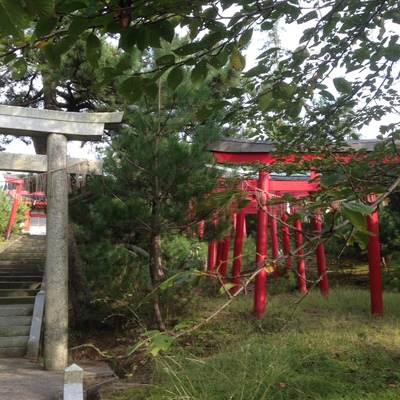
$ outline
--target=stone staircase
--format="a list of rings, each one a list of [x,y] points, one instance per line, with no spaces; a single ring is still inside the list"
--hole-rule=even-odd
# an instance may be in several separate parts
[[[40,291],[44,273],[46,240],[44,236],[35,235],[22,237],[8,246],[0,252],[0,358],[17,357],[24,357],[27,353],[27,346],[32,322],[32,318],[36,294]]]

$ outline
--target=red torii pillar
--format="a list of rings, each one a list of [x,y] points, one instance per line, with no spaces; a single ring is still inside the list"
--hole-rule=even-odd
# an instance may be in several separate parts
[[[229,234],[229,236],[225,237],[221,243],[222,244],[220,252],[220,258],[218,266],[218,272],[224,279],[227,275],[228,264],[230,245],[231,238]]]
[[[16,217],[21,197],[21,194],[23,186],[24,181],[21,179],[15,179],[8,182],[13,183],[14,183],[18,185],[14,197],[13,204],[9,221],[5,237],[6,240],[10,240],[11,234]]]
[[[269,221],[270,225],[271,243],[271,254],[273,259],[277,260],[279,257],[279,241],[278,236],[277,219],[277,213],[275,209],[275,206],[271,206],[273,207],[270,207],[270,217]],[[278,263],[279,262],[275,261],[274,270],[274,275],[275,279],[279,279]]]
[[[290,234],[290,230],[288,225],[287,224],[288,217],[285,211],[283,211],[281,219],[282,221],[282,241],[283,253],[285,257],[286,269],[286,275],[292,268],[291,256]],[[289,278],[288,276],[287,274],[287,278]]]
[[[297,260],[297,265],[298,283],[300,292],[305,293],[307,292],[306,277],[305,267],[304,252],[301,248],[303,244],[302,223],[300,219],[294,221],[295,233],[295,244],[297,252],[298,262]]]
[[[258,273],[255,278],[254,307],[254,313],[256,317],[261,318],[264,314],[266,306],[267,282],[267,273],[265,269],[265,261],[267,257],[268,229],[268,214],[266,213],[267,193],[269,189],[269,174],[263,171],[259,171],[258,190],[257,192],[259,195],[257,199],[258,204],[257,205],[258,209],[257,214],[257,230],[256,253],[256,269],[262,269]]]
[[[213,240],[209,242],[208,247],[207,268],[207,272],[208,271],[210,275],[213,275],[215,271],[215,267],[217,258],[217,245],[215,240]]]
[[[377,315],[379,316],[383,315],[383,301],[382,286],[381,263],[381,257],[379,235],[379,226],[378,211],[376,210],[371,216],[367,216],[367,230],[375,235],[369,235],[368,240],[369,273],[370,283],[371,310],[373,315]],[[368,199],[372,204],[376,199],[375,195],[369,195]]]
[[[233,257],[234,257],[232,269],[232,283],[236,285],[231,289],[231,293],[234,294],[239,290],[241,270],[242,264],[242,256],[243,246],[245,234],[245,211],[243,208],[236,216],[236,225],[234,243],[234,252]]]
[[[326,263],[324,243],[320,243],[316,249],[316,253],[318,274],[320,278],[319,287],[320,285],[320,291],[322,295],[327,296],[329,295],[329,290],[328,277],[326,271]],[[312,221],[313,223],[313,229],[317,235],[322,232],[322,213],[315,213]]]

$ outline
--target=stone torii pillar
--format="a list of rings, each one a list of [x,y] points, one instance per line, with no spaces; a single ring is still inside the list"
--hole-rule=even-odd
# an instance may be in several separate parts
[[[45,369],[53,371],[61,371],[67,367],[68,357],[68,191],[66,175],[68,167],[88,160],[67,158],[67,140],[94,141],[101,140],[104,129],[115,127],[121,122],[123,113],[74,113],[0,105],[0,134],[19,136],[36,136],[47,137],[47,155],[27,155],[0,153],[0,168],[4,170],[47,173],[47,211],[45,280],[46,284],[45,297]],[[93,161],[88,170],[97,173],[101,173],[101,165]]]

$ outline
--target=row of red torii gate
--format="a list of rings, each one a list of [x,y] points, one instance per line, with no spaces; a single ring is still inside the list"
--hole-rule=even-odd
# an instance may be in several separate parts
[[[258,179],[243,180],[240,188],[248,193],[249,204],[232,217],[234,233],[217,242],[213,239],[208,246],[207,270],[211,274],[218,274],[222,282],[227,283],[228,279],[234,285],[229,285],[232,295],[239,290],[241,282],[243,245],[246,234],[245,215],[256,214],[257,218],[255,267],[254,298],[254,315],[260,319],[264,314],[266,307],[268,273],[272,273],[275,279],[279,278],[278,263],[284,263],[285,271],[293,271],[297,278],[299,291],[304,293],[308,290],[307,283],[302,224],[301,219],[294,219],[292,224],[288,223],[289,215],[299,210],[294,206],[290,207],[286,204],[268,206],[268,200],[289,194],[298,199],[308,198],[320,188],[313,172],[306,176],[290,179],[277,175],[271,175],[260,168]],[[232,139],[225,139],[214,144],[211,149],[217,162],[223,164],[250,165],[271,165],[277,160],[273,157],[274,143]],[[371,309],[373,315],[383,315],[382,279],[378,219],[378,211],[367,217],[367,229],[375,235],[369,236],[368,248]],[[317,241],[315,252],[319,287],[322,295],[327,296],[329,292],[327,268],[323,241]],[[357,150],[362,148],[371,152],[379,140],[362,140],[349,142],[350,147]],[[312,219],[312,231],[315,237],[320,237],[323,229],[323,214],[315,213]],[[229,259],[233,262],[231,272],[227,279]],[[229,254],[233,238],[233,254]]]

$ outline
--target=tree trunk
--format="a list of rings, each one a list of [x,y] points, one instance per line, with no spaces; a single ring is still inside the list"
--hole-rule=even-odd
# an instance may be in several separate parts
[[[152,215],[153,213],[153,219],[151,229],[152,230],[151,235],[150,262],[149,266],[152,285],[152,290],[156,290],[160,283],[160,279],[162,264],[161,241],[161,236],[159,228],[160,225],[158,209],[158,204],[154,201]],[[161,331],[165,331],[166,329],[165,325],[160,308],[158,295],[153,296],[153,306],[156,319],[158,326]]]
[[[72,317],[71,325],[74,327],[81,327],[85,321],[83,309],[91,298],[91,294],[84,271],[84,263],[78,249],[72,223],[69,219],[68,224],[68,259],[69,301],[72,307]]]

